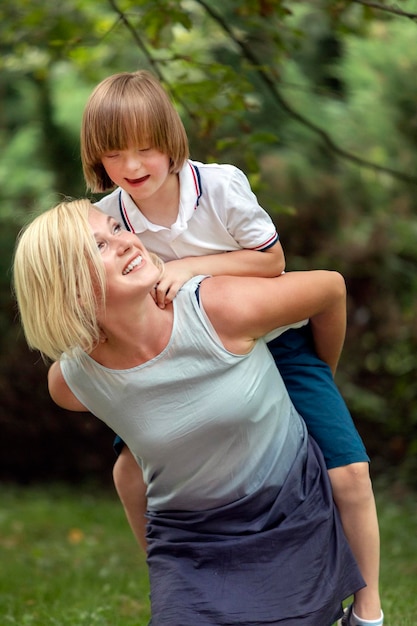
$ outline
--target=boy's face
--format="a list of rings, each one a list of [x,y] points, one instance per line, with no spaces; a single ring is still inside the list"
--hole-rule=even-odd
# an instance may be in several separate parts
[[[114,184],[124,189],[132,197],[136,204],[140,205],[141,201],[147,200],[163,188],[169,177],[170,160],[168,156],[154,148],[143,148],[139,149],[134,147],[123,150],[115,150],[105,153],[102,157],[101,161],[108,175]]]

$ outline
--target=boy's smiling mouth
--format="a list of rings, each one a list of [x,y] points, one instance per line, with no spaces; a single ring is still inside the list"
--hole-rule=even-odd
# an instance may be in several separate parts
[[[131,179],[127,178],[125,179],[128,183],[132,185],[137,184],[143,183],[145,181],[149,178],[149,175],[145,175],[145,176],[135,179]]]

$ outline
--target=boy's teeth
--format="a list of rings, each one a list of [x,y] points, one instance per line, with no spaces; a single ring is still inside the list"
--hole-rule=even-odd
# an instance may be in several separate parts
[[[124,275],[128,274],[133,268],[140,264],[142,258],[143,257],[139,256],[131,262],[125,269],[123,272]]]

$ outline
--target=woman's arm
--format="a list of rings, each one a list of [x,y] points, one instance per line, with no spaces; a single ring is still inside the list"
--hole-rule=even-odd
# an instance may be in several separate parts
[[[344,279],[339,273],[325,270],[302,272],[290,272],[275,278],[215,277],[204,280],[200,291],[205,310],[226,348],[237,353],[247,353],[251,348],[254,340],[276,328],[310,318],[315,339],[317,354],[335,371],[343,345],[346,331],[346,289]]]
[[[147,508],[146,489],[141,469],[128,448],[125,446],[114,467],[113,474],[116,489],[124,508],[127,519],[131,527],[135,537],[142,549],[146,552],[146,520],[145,516]],[[57,405],[67,410],[83,412],[88,409],[74,396],[64,379],[59,362],[54,362],[50,368],[48,374],[48,386],[51,397]]]
[[[76,397],[69,388],[63,376],[59,362],[54,362],[51,366],[48,372],[48,390],[53,401],[60,407],[71,411],[84,412],[88,410]]]
[[[156,295],[158,306],[162,307],[173,299],[184,283],[194,276],[202,274],[217,276],[221,275],[242,276],[277,277],[285,270],[285,257],[280,241],[264,251],[257,251],[246,249],[238,250],[216,254],[191,257],[166,262],[164,274],[157,286]]]

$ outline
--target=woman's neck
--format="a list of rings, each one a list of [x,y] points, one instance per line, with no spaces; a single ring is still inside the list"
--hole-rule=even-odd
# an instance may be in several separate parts
[[[172,304],[163,309],[158,308],[150,296],[145,306],[131,311],[115,312],[113,318],[108,315],[102,329],[103,331],[102,338],[99,344],[93,351],[90,356],[100,364],[111,369],[128,369],[142,364],[152,359],[162,352],[168,343],[171,336],[173,321],[173,308]]]

